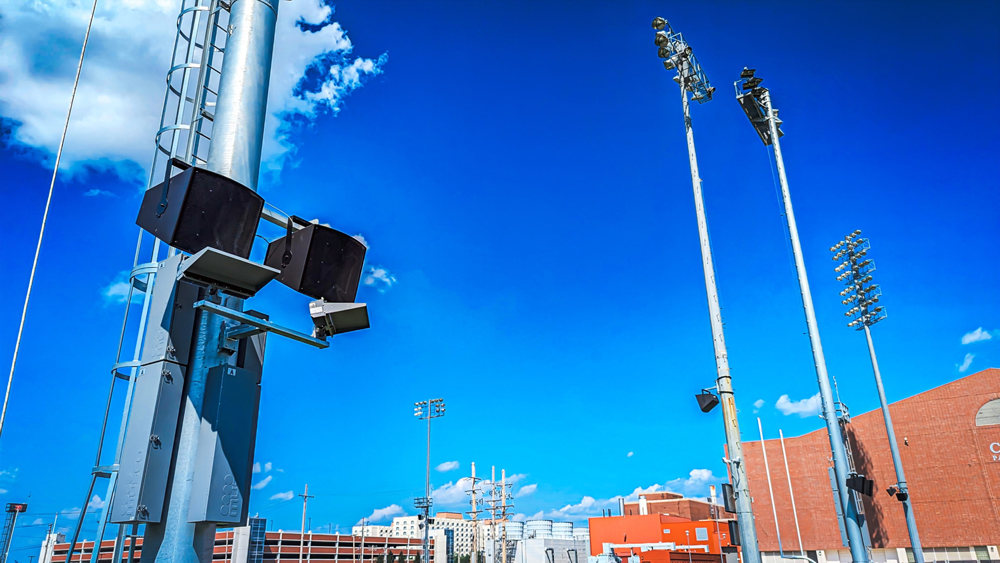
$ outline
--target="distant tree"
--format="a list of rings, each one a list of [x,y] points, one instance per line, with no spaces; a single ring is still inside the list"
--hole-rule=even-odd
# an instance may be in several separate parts
[[[421,553],[420,555],[419,551],[413,559],[414,563],[421,563]]]
[[[388,553],[387,562],[385,563],[396,563],[397,559],[396,554],[392,553],[394,552],[389,551]]]
[[[459,563],[471,563],[471,555],[461,555],[459,558]]]

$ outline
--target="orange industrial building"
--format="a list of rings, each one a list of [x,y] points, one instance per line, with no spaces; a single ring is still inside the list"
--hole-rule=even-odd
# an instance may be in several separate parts
[[[612,552],[623,559],[635,555],[641,563],[667,563],[671,561],[690,561],[694,563],[719,563],[733,560],[722,555],[735,555],[738,550],[733,543],[730,521],[717,519],[693,520],[679,516],[655,513],[651,514],[613,516],[589,519],[591,555],[596,556],[603,553]]]
[[[987,369],[889,405],[911,498],[926,561],[970,562],[1000,561],[997,548],[1000,543],[1000,369]],[[779,545],[769,492],[773,493],[784,552],[803,550],[818,563],[850,562],[851,557],[842,540],[829,473],[830,444],[825,428],[794,438],[785,438],[791,492],[779,440],[744,443],[744,454],[760,546],[765,563],[777,563]],[[884,563],[905,563],[914,561],[901,503],[886,492],[896,481],[881,410],[876,410],[853,416],[843,425],[856,471],[874,480],[873,497],[861,496],[870,537],[873,561]],[[769,489],[762,448],[766,448],[773,491]],[[792,507],[793,492],[802,544],[798,542]],[[864,392],[875,393],[874,384]]]

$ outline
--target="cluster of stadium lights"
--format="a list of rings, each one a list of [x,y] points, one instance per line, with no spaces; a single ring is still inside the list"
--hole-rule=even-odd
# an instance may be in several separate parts
[[[685,89],[693,93],[692,99],[701,103],[711,101],[715,88],[709,85],[708,80],[694,56],[691,48],[684,40],[681,33],[673,31],[668,22],[664,18],[658,17],[652,21],[652,27],[657,31],[654,42],[658,48],[658,56],[664,59],[663,63],[666,70],[677,70],[678,74],[674,77],[674,81],[680,83],[683,79]]]
[[[414,416],[419,418],[422,420],[426,418],[434,418],[444,416],[446,409],[445,403],[442,398],[440,398],[427,401],[422,401],[414,403]]]
[[[871,326],[886,317],[884,307],[877,305],[881,296],[879,284],[871,284],[873,279],[871,272],[875,269],[873,260],[864,258],[870,248],[868,239],[860,237],[862,231],[856,230],[829,249],[836,254],[831,258],[835,261],[844,260],[834,270],[838,273],[837,280],[843,282],[848,286],[839,294],[845,298],[841,303],[850,307],[844,315],[853,319],[847,325],[860,331],[865,326]]]

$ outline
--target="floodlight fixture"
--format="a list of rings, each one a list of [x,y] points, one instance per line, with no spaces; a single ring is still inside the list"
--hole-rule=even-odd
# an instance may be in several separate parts
[[[656,17],[652,22],[652,27],[656,30],[662,30],[669,24],[664,18],[660,17]]]
[[[654,44],[659,47],[665,47],[669,45],[670,41],[668,35],[664,32],[661,31],[656,34],[654,41]]]
[[[750,69],[746,67],[745,67],[741,73],[740,76],[741,79],[750,79],[754,77],[754,74],[756,69]]]

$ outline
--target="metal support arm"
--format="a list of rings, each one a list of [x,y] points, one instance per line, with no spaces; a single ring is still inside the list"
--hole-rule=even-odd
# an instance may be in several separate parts
[[[240,321],[242,325],[227,330],[226,337],[233,340],[249,337],[260,332],[269,332],[322,349],[329,347],[329,343],[325,341],[308,335],[223,306],[203,300],[194,304],[195,309],[205,310],[231,320]]]

